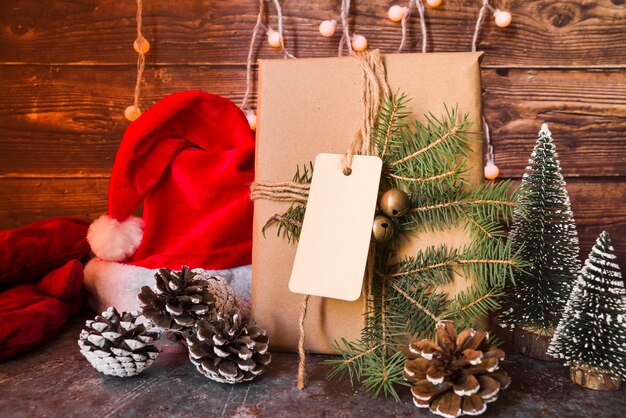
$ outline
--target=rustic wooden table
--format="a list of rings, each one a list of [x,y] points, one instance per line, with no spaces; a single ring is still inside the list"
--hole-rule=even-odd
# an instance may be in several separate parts
[[[325,381],[326,366],[321,363],[325,356],[309,356],[309,386],[300,393],[294,388],[297,355],[276,353],[269,369],[258,381],[235,386],[217,384],[201,376],[187,359],[184,348],[168,341],[162,344],[163,351],[154,365],[140,376],[132,378],[107,377],[95,371],[79,353],[76,341],[82,323],[88,314],[71,321],[60,335],[47,345],[31,353],[0,364],[0,418],[36,417],[296,417],[300,416],[323,417],[368,417],[430,416],[427,412],[414,408],[407,390],[403,390],[402,402],[372,398],[359,386],[352,388],[348,381]],[[488,417],[626,417],[626,397],[623,391],[609,393],[587,390],[570,383],[567,369],[556,363],[539,362],[513,355],[503,366],[512,377],[513,383],[483,416]]]

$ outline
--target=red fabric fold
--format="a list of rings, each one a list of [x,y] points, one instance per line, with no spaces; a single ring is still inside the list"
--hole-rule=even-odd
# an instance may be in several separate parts
[[[5,359],[39,346],[53,337],[63,325],[68,318],[80,310],[83,300],[83,292],[82,288],[83,272],[80,262],[73,260],[62,267],[51,272],[43,278],[39,285],[26,284],[15,287],[0,293],[0,359]],[[61,298],[55,296],[60,294]]]
[[[36,282],[49,272],[64,265],[72,259],[82,259],[90,253],[90,247],[86,240],[86,236],[89,223],[83,220],[71,218],[52,218],[15,229],[0,231],[0,288],[22,284]]]

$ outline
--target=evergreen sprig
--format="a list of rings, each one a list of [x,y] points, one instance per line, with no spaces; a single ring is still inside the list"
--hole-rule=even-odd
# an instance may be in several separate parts
[[[431,114],[424,115],[423,122],[409,121],[408,100],[404,94],[398,93],[384,100],[371,137],[383,162],[383,180],[392,186],[406,191],[410,198],[412,210],[405,216],[392,220],[396,230],[394,241],[376,246],[375,275],[365,314],[365,322],[360,340],[334,342],[340,358],[326,361],[334,368],[328,374],[329,378],[348,375],[352,383],[359,380],[375,397],[381,394],[398,399],[397,387],[406,384],[402,377],[405,355],[402,351],[409,337],[423,338],[432,336],[437,322],[442,319],[456,320],[459,327],[470,325],[477,327],[476,320],[499,308],[498,299],[515,272],[524,266],[518,254],[521,250],[506,243],[502,224],[507,224],[512,214],[517,196],[510,181],[470,188],[466,176],[466,161],[474,134],[469,114],[460,115],[457,107],[445,107],[444,115],[440,119]],[[459,247],[444,245],[430,246],[400,260],[397,252],[401,238],[433,231],[442,231],[455,228],[471,237],[471,244]],[[292,226],[279,223],[289,238],[298,239],[297,221],[301,224],[304,207],[293,206],[283,216],[293,222]],[[468,287],[450,299],[445,290],[457,280],[468,280]],[[295,181],[308,182],[311,169],[296,172]]]

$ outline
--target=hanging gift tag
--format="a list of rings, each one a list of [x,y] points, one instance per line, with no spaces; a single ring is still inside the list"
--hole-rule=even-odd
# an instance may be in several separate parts
[[[383,160],[375,156],[353,156],[351,175],[343,175],[342,154],[319,154],[316,159],[305,215],[289,285],[291,292],[355,301],[360,297],[367,260]]]

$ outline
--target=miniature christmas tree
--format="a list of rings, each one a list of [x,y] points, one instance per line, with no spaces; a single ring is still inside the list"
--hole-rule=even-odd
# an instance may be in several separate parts
[[[515,287],[510,289],[506,310],[501,318],[503,324],[513,327],[517,326],[536,335],[544,335],[543,344],[534,342],[539,345],[533,348],[531,340],[530,352],[526,352],[527,347],[522,347],[522,352],[538,358],[544,358],[549,337],[556,326],[567,301],[567,296],[580,268],[578,238],[574,219],[570,206],[570,201],[548,125],[544,124],[539,132],[539,136],[521,184],[521,194],[513,216],[513,226],[509,237],[514,251],[519,251],[520,255],[529,265],[523,270],[517,270],[514,275]]]
[[[572,364],[572,379],[577,383],[596,389],[610,388],[619,389],[619,378],[626,378],[626,292],[619,267],[616,263],[608,232],[604,231],[599,236],[572,290],[564,312],[552,339],[548,353],[556,357],[564,358],[567,364]],[[597,377],[604,374],[602,379]]]

